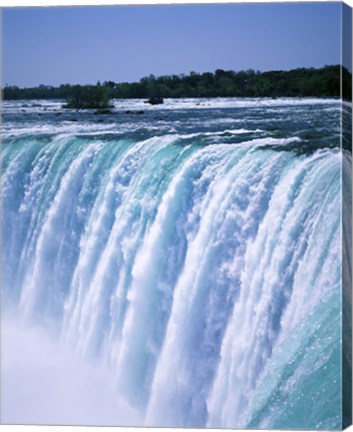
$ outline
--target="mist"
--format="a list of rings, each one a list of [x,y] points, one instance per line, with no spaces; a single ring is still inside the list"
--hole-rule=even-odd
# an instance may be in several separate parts
[[[93,359],[82,358],[75,354],[74,350],[59,340],[57,336],[37,325],[16,321],[14,317],[7,314],[2,317],[1,360],[2,365],[1,374],[1,411],[2,423],[7,424],[88,425],[139,425],[141,421],[137,413],[130,408],[119,396],[113,379],[114,373],[109,366],[99,363]]]

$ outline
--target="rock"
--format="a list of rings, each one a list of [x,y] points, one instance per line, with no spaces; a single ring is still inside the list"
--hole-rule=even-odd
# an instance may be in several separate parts
[[[154,105],[163,104],[164,102],[163,98],[155,97],[153,97],[144,102],[146,103],[150,103],[148,104]]]
[[[144,111],[142,110],[134,111],[128,110],[123,113],[127,114],[138,115],[143,115],[144,113]]]
[[[112,114],[112,111],[109,109],[105,109],[105,108],[103,109],[98,109],[93,113],[96,115],[108,114]]]

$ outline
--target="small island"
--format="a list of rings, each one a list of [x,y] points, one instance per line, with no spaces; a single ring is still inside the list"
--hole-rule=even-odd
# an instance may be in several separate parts
[[[63,108],[74,109],[95,109],[99,112],[108,113],[111,106],[109,100],[107,89],[104,87],[99,85],[95,86],[90,85],[88,86],[74,85],[70,90],[67,96],[67,104],[63,105]]]

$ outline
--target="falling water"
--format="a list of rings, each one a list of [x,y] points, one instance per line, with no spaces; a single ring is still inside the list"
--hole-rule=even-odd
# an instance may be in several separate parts
[[[48,114],[46,130],[38,131],[39,121],[31,117],[25,126],[17,124],[10,111],[2,152],[3,270],[3,310],[17,316],[15,320],[45,329],[76,361],[89,361],[106,366],[112,405],[119,404],[131,413],[128,418],[107,418],[107,423],[155,426],[302,428],[339,428],[341,419],[340,345],[342,264],[341,259],[342,162],[351,170],[351,154],[337,146],[339,102],[293,104],[288,102],[210,110],[195,109],[187,112],[169,109],[167,119],[159,120],[152,108],[145,123],[134,125],[130,118],[121,126],[113,122],[92,133],[86,113],[78,128],[66,131]],[[8,414],[9,422],[27,422],[18,415],[17,419]],[[88,423],[97,421],[83,415],[79,421]],[[49,423],[66,421],[53,415]],[[309,137],[314,126],[319,137]],[[273,127],[281,118],[281,128]]]

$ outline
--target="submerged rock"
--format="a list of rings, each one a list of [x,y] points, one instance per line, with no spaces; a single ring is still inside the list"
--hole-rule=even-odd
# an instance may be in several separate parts
[[[123,113],[127,114],[138,115],[143,115],[144,113],[144,111],[142,110],[128,110]]]
[[[105,109],[97,109],[94,113],[95,115],[108,114],[112,114],[112,111],[109,109],[103,108]]]

